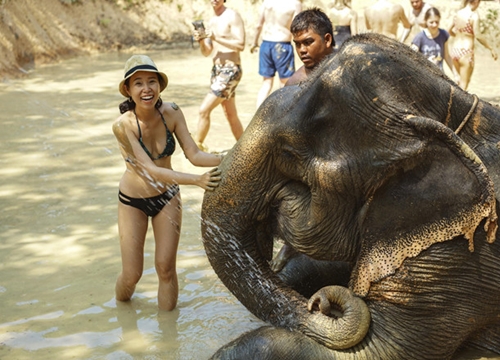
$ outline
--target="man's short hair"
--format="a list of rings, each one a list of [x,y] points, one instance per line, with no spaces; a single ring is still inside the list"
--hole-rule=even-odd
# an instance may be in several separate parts
[[[291,24],[290,30],[292,34],[296,34],[300,32],[306,31],[310,29],[322,37],[324,37],[327,33],[331,35],[333,41],[333,27],[331,22],[327,15],[323,11],[317,7],[315,7],[303,11],[296,15]]]

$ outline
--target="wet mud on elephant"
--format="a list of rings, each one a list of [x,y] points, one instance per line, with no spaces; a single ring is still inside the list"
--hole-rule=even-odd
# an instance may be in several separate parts
[[[202,210],[202,235],[208,258],[219,278],[249,311],[270,324],[236,339],[218,351],[213,358],[249,359],[452,359],[461,349],[476,348],[500,354],[500,243],[497,239],[496,210],[500,196],[500,109],[460,89],[420,54],[397,42],[375,34],[361,34],[347,41],[337,54],[324,62],[313,76],[304,83],[284,88],[271,95],[258,110],[242,137],[221,163],[223,179],[216,191],[205,194]],[[270,267],[273,243],[278,237],[300,254],[301,266],[275,273]],[[303,289],[309,278],[313,288]]]

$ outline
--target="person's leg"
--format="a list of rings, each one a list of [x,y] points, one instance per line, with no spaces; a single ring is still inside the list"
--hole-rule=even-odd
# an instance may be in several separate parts
[[[261,87],[258,93],[257,98],[256,107],[259,108],[262,103],[269,95],[271,91],[273,86],[273,82],[274,78],[272,77],[263,77],[263,82]]]
[[[458,70],[460,75],[460,87],[462,87],[462,89],[467,90],[468,86],[470,82],[474,67],[473,55],[471,54],[466,54],[460,58],[458,62],[459,64]]]
[[[178,296],[178,282],[176,270],[176,258],[180,234],[182,217],[182,212],[180,194],[177,194],[162,210],[159,214],[152,218],[152,222],[155,240],[155,266],[159,281],[158,296],[158,307],[162,310],[171,311],[176,307]]]
[[[469,49],[457,48],[451,48],[450,53],[454,65],[458,72],[460,77],[460,81],[459,85],[462,89],[467,90],[472,74],[474,66],[474,55],[473,50]]]
[[[263,82],[261,87],[257,95],[256,108],[259,108],[262,103],[267,97],[271,93],[276,72],[275,63],[273,57],[273,53],[275,45],[275,42],[265,41],[265,40],[260,44],[259,55],[259,73],[263,78]]]
[[[212,93],[208,93],[204,99],[200,107],[199,111],[199,115],[197,128],[197,132],[195,136],[195,141],[199,147],[202,145],[208,133],[210,126],[210,115],[213,109],[221,103],[224,99],[216,96]]]
[[[148,223],[148,217],[140,210],[131,206],[120,203],[118,205],[118,221],[120,244],[122,263],[122,271],[118,277],[115,288],[116,300],[121,301],[129,301],[135,290],[136,285],[142,276],[143,268],[143,258],[144,246]]]
[[[225,116],[229,122],[232,133],[236,140],[240,138],[243,132],[243,127],[238,116],[235,101],[235,97],[233,96],[228,99],[222,102],[222,106]]]

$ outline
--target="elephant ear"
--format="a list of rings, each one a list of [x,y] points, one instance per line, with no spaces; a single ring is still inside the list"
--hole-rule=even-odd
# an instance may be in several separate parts
[[[414,257],[435,243],[447,241],[462,235],[468,240],[470,252],[474,251],[474,232],[482,220],[486,218],[487,242],[494,242],[497,225],[496,203],[493,185],[486,168],[471,148],[449,129],[440,123],[426,118],[410,116],[406,120],[408,125],[413,128],[417,144],[402,143],[396,153],[409,155],[395,161],[383,182],[375,189],[364,208],[364,214],[361,220],[361,251],[351,278],[351,287],[358,296],[366,296],[372,283],[394,273],[402,264],[406,258]]]

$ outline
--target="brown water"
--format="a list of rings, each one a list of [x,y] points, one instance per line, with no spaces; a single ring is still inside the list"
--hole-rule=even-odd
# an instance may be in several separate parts
[[[26,79],[12,80],[0,84],[0,198],[2,209],[0,218],[0,359],[45,359],[64,358],[87,359],[206,359],[221,346],[244,332],[264,324],[243,307],[219,281],[207,261],[201,241],[199,216],[203,191],[193,186],[181,186],[184,214],[178,257],[178,269],[180,290],[178,308],[170,313],[158,313],[156,300],[157,282],[153,261],[154,245],[150,231],[146,245],[144,274],[130,303],[115,303],[114,284],[121,265],[117,236],[117,185],[124,168],[111,128],[111,123],[118,115],[117,104],[123,100],[117,89],[128,54],[105,54],[92,57],[79,58],[35,69]],[[186,49],[148,52],[170,79],[170,84],[163,96],[167,101],[175,101],[184,111],[190,130],[196,129],[198,107],[206,93],[211,62],[196,50]],[[241,120],[245,127],[255,112],[255,98],[262,81],[257,74],[257,55],[243,54],[244,77],[238,89],[237,104]],[[500,64],[485,56],[478,56],[476,70],[469,90],[490,101],[500,102]],[[235,143],[219,107],[214,111],[207,145],[214,150],[228,149]],[[205,169],[193,168],[178,149],[173,158],[174,170],[201,173]],[[467,359],[478,358],[477,354],[470,354]]]

